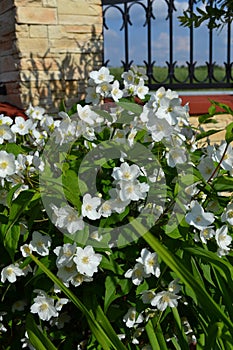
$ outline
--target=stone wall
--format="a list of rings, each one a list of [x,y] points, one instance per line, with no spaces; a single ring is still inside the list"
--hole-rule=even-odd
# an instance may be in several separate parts
[[[39,104],[51,110],[58,106],[63,98],[69,106],[83,96],[84,89],[89,72],[102,64],[103,41],[102,32],[102,11],[101,0],[0,0],[0,81],[6,85],[8,95],[0,97],[0,102],[9,102],[24,108],[31,102],[35,105]]]

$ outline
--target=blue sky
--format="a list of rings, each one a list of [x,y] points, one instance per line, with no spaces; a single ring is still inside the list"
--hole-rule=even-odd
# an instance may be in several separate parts
[[[153,13],[156,19],[152,21],[152,60],[156,60],[156,65],[165,66],[165,62],[169,60],[169,22],[164,19],[167,17],[167,5],[165,0],[155,0],[153,4]],[[107,11],[106,18],[109,29],[104,31],[105,53],[105,60],[110,59],[109,66],[121,66],[121,60],[124,60],[124,49],[123,44],[124,42],[123,31],[119,31],[122,24],[121,13],[117,10],[112,8]],[[147,60],[147,38],[146,34],[147,28],[143,26],[145,19],[145,12],[139,4],[134,3],[130,11],[130,18],[133,24],[132,26],[129,26],[129,36],[130,46],[129,59],[134,61],[135,64],[143,64],[143,60]],[[180,65],[185,64],[186,61],[189,61],[189,29],[181,26],[176,16],[181,15],[188,5],[188,1],[176,0],[174,3],[177,11],[175,13],[173,27],[173,44],[174,50],[173,59]],[[198,65],[204,64],[209,59],[208,42],[208,30],[205,25],[194,30],[194,59]],[[213,41],[214,45],[213,54],[213,61],[222,66],[226,60],[227,55],[226,48],[226,28],[219,32],[215,31]],[[231,55],[231,62],[233,58],[233,48]],[[233,47],[233,39],[230,44]],[[233,29],[232,31],[232,39],[233,37]]]

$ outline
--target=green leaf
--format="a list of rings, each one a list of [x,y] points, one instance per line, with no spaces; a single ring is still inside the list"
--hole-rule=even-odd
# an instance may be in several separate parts
[[[20,192],[20,193],[17,197],[12,203],[10,210],[9,217],[9,221],[6,230],[6,235],[11,228],[18,219],[28,205],[32,199],[35,193],[33,190],[27,190]]]
[[[34,319],[32,315],[30,314],[28,314],[26,320],[26,329],[31,343],[35,348],[37,350],[57,350],[57,349],[45,334],[40,330],[36,324]]]
[[[105,290],[104,307],[104,312],[106,313],[108,308],[112,302],[120,296],[116,292],[116,287],[119,281],[119,279],[114,276],[107,276],[105,280]]]
[[[187,342],[187,338],[184,332],[184,328],[183,328],[181,319],[178,311],[177,308],[173,307],[174,308],[171,308],[175,322],[177,327],[176,326],[177,332],[177,336],[179,344],[182,350],[189,350],[189,347]]]
[[[226,128],[225,139],[228,144],[232,142],[233,140],[233,122],[231,122]]]
[[[216,106],[215,105],[211,105],[208,109],[208,113],[211,115],[214,115],[216,112]]]
[[[18,246],[18,242],[20,237],[20,226],[18,225],[13,225],[15,226],[11,226],[4,238],[4,245],[12,260],[13,262],[14,260],[14,256],[16,252]]]
[[[61,111],[66,112],[66,108],[64,99],[62,99],[59,105],[59,109],[60,113]]]
[[[204,138],[208,137],[219,132],[223,131],[223,129],[215,130],[217,129],[214,129],[206,131],[199,133],[201,134],[196,135],[196,139],[197,141]]]
[[[120,101],[122,102],[118,102],[117,105],[123,108],[124,110],[129,111],[137,115],[140,115],[142,113],[143,109],[143,107],[135,103],[130,102],[126,102]]]
[[[6,153],[11,153],[15,155],[16,157],[18,154],[22,154],[25,153],[23,149],[22,147],[21,149],[21,146],[15,143],[7,143],[5,149],[8,152]]]
[[[74,170],[70,170],[70,169],[66,171],[62,178],[62,182],[64,186],[64,193],[67,199],[75,206],[80,209],[81,207],[80,193],[79,184],[79,180],[78,176]]]
[[[154,331],[154,328],[151,320],[149,320],[146,325],[145,328],[148,338],[150,342],[150,344],[152,348],[152,350],[156,350],[161,349],[156,335]],[[166,350],[168,349],[166,348],[165,348]]]
[[[221,192],[222,191],[232,191],[233,185],[233,178],[231,177],[226,176],[223,176],[215,178],[212,185],[215,191]]]
[[[115,276],[111,275],[112,276],[107,276],[105,280],[105,289],[104,308],[104,312],[106,313],[109,307],[113,301],[122,296],[128,293],[130,288],[129,287],[129,281],[127,280],[122,280],[119,278]]]
[[[231,107],[223,103],[217,101],[211,100],[209,101],[214,105],[219,107],[224,110],[227,114],[229,114],[233,115],[233,110],[230,108]]]

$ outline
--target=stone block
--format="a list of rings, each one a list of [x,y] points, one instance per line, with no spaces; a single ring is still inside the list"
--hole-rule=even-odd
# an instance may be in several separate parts
[[[82,0],[75,1],[73,0],[57,0],[58,10],[58,14],[77,14],[82,15],[99,16],[102,9],[101,8],[100,3],[99,5],[95,4],[94,5],[92,1]]]
[[[74,14],[60,14],[62,13],[58,14],[58,23],[68,25],[73,23],[77,23],[80,25],[89,25],[90,27],[93,25],[101,24],[102,22],[102,18],[100,18],[97,16],[81,15],[73,13]]]
[[[42,0],[42,5],[43,7],[47,7],[56,8],[57,6],[57,0]]]
[[[56,9],[50,8],[43,8],[37,7],[39,8],[27,7],[18,7],[17,10],[17,18],[16,16],[17,23],[36,24],[41,24],[39,25],[46,24],[56,24],[57,22],[57,13]]]
[[[48,70],[52,71],[56,70],[55,71],[59,69],[59,58],[58,60],[55,56],[54,58],[48,57],[39,58],[37,57],[31,57],[30,59],[28,58],[22,58],[20,61],[20,69],[23,71],[30,71],[34,70],[39,71],[48,71]]]
[[[42,1],[40,0],[14,0],[16,8],[17,7],[41,7],[42,5]]]
[[[19,51],[22,58],[25,57],[30,58],[30,54],[38,56],[36,57],[41,57],[45,56],[47,51],[49,51],[50,47],[49,46],[48,39],[46,38],[20,38],[22,39],[18,40],[17,45]]]
[[[33,38],[47,38],[48,34],[48,26],[44,25],[30,25],[29,29],[30,37]]]

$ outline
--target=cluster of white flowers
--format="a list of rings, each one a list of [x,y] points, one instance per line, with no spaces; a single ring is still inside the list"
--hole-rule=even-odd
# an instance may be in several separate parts
[[[157,293],[153,290],[145,290],[141,292],[142,296],[142,300],[144,304],[149,304],[153,307],[152,309],[148,308],[142,312],[138,313],[135,307],[130,307],[125,315],[124,314],[123,320],[128,328],[133,329],[132,338],[132,344],[140,344],[138,339],[144,331],[143,322],[147,322],[150,317],[156,312],[162,312],[168,307],[172,308],[178,306],[178,300],[182,297],[176,294],[180,293],[181,287],[179,284],[179,279],[175,279],[168,284],[168,289]],[[136,260],[140,260],[145,253],[148,258],[148,254],[153,255],[145,249],[141,254],[141,258]],[[148,266],[150,271],[154,269],[152,264]],[[155,260],[151,258],[150,261]]]
[[[143,248],[141,252],[140,257],[136,259],[137,262],[133,268],[128,270],[125,274],[126,279],[127,278],[132,278],[132,280],[133,284],[138,285],[142,283],[144,279],[149,277],[153,274],[156,278],[160,276],[160,268],[158,260],[158,257],[156,253],[151,253],[147,248]]]
[[[132,95],[137,96],[141,99],[144,99],[149,90],[147,86],[145,86],[145,80],[147,80],[146,72],[144,68],[140,68],[133,66],[129,71],[122,74],[124,87],[121,91],[119,81],[115,80],[113,75],[111,75],[109,69],[105,67],[100,68],[98,71],[92,71],[90,74],[90,78],[88,83],[86,101],[87,103],[91,103],[95,105],[99,104],[101,100],[106,97],[111,97],[116,103],[123,97]]]
[[[195,229],[199,231],[195,233],[194,240],[196,241],[200,241],[206,245],[209,239],[215,238],[218,248],[217,253],[220,257],[226,255],[230,252],[230,246],[232,241],[232,237],[228,233],[228,226],[232,227],[233,225],[232,219],[233,215],[233,207],[232,203],[228,204],[221,216],[221,221],[227,223],[225,226],[224,224],[219,228],[215,229],[214,223],[215,219],[214,213],[205,211],[201,204],[199,204],[196,200],[191,202],[190,207],[189,205],[190,211],[186,215],[186,222],[195,227]]]
[[[50,321],[51,325],[55,324],[58,328],[59,329],[63,328],[65,323],[70,321],[70,316],[65,312],[60,313],[62,310],[63,306],[67,304],[70,300],[66,298],[58,298],[56,295],[56,303],[54,298],[48,295],[44,290],[39,290],[37,289],[33,291],[38,295],[34,298],[34,302],[31,306],[30,309],[31,313],[38,314],[39,318],[44,321]]]
[[[100,188],[94,193],[86,186],[85,191],[76,193],[77,199],[57,204],[56,200],[51,204],[49,214],[40,206],[42,214],[38,221],[28,223],[20,211],[16,215],[12,214],[20,230],[19,244],[14,253],[16,257],[7,266],[1,265],[1,283],[12,285],[30,272],[35,276],[37,269],[32,270],[30,255],[37,254],[45,260],[49,260],[49,255],[54,253],[56,257],[56,267],[53,261],[57,276],[68,288],[81,286],[85,282],[94,282],[94,275],[102,270],[103,255],[94,250],[93,238],[98,242],[97,247],[101,247],[103,240],[101,229],[106,227],[110,222],[110,232],[117,219],[119,224],[127,211],[145,214],[146,220],[151,220],[151,228],[155,223],[155,216],[148,215],[156,211],[156,220],[164,214],[165,220],[170,214],[168,209],[165,213],[163,204],[171,208],[175,202],[169,191],[179,191],[179,186],[174,183],[180,174],[173,175],[177,169],[184,169],[187,165],[199,175],[197,182],[185,187],[188,200],[183,205],[184,227],[190,226],[190,234],[196,243],[208,245],[211,240],[211,250],[216,249],[218,257],[223,257],[231,253],[233,218],[233,203],[230,199],[222,210],[216,209],[218,203],[209,201],[206,195],[202,195],[200,183],[208,184],[221,172],[225,175],[233,176],[233,147],[225,142],[205,148],[200,159],[196,160],[195,152],[197,145],[195,134],[189,124],[188,105],[183,106],[177,92],[162,87],[154,92],[149,92],[145,84],[146,78],[144,69],[133,66],[130,70],[122,74],[123,86],[111,75],[109,69],[105,67],[90,73],[85,106],[78,103],[70,112],[59,112],[57,117],[48,115],[43,108],[30,106],[26,112],[28,119],[17,117],[13,120],[7,116],[0,115],[0,202],[6,221],[12,203],[22,191],[39,189],[38,174],[44,171],[47,159],[43,161],[41,155],[50,136],[55,142],[56,148],[63,150],[63,146],[72,146],[76,140],[74,153],[60,164],[51,161],[51,173],[56,178],[64,176],[67,168],[78,172],[79,160],[91,150],[97,149],[102,140],[103,135],[107,135],[107,141],[122,145],[125,152],[129,151],[128,155],[122,151],[119,159],[106,166],[108,179],[104,180],[107,184],[102,193]],[[149,304],[149,307],[140,312],[129,302],[130,306],[122,321],[130,331],[132,344],[137,345],[151,313],[159,314],[169,307],[177,307],[181,289],[177,278],[164,286],[163,273],[156,252],[152,252],[143,247],[139,255],[124,275],[125,281],[135,289],[139,289],[140,304]],[[38,315],[41,321],[48,321],[59,329],[71,318],[62,309],[69,299],[57,297],[61,291],[56,284],[50,291],[35,290],[36,295],[30,308],[30,312]],[[152,157],[146,156],[142,164],[130,159],[130,152],[138,140],[160,158],[162,165],[157,169]],[[142,100],[147,100],[142,107],[125,109],[118,102],[123,97],[137,97]],[[26,308],[26,300],[18,300],[12,307],[12,313]],[[109,234],[105,253],[111,255],[113,237]],[[89,221],[101,223],[99,231],[91,232]],[[88,237],[83,245],[75,242],[79,234]],[[4,314],[0,314],[0,332],[8,331],[2,321]],[[22,346],[33,348],[26,334]],[[48,230],[39,228],[41,222],[49,223]],[[104,105],[104,99],[110,97],[115,102]],[[143,350],[151,350],[151,345],[144,345]],[[60,236],[59,230],[68,235]],[[14,143],[16,147],[4,147]],[[122,334],[118,336],[123,339],[127,334]],[[166,194],[161,193],[166,186]],[[151,190],[155,197],[149,195]],[[36,192],[35,201],[39,197]],[[30,210],[28,205],[27,216]]]
[[[212,174],[214,174],[215,169],[217,164],[219,163],[221,168],[224,170],[228,171],[232,176],[233,172],[233,149],[231,144],[227,145],[225,141],[222,141],[220,145],[218,146],[213,145],[207,147],[207,154],[202,156],[199,164],[197,167],[205,180],[208,180],[212,178]],[[218,174],[213,175],[215,176]],[[225,151],[226,148],[226,153]]]
[[[102,257],[100,254],[96,254],[92,246],[86,246],[85,248],[77,247],[76,243],[71,244],[67,243],[62,246],[59,246],[54,249],[54,252],[57,256],[56,263],[58,270],[57,276],[61,279],[66,286],[69,286],[70,283],[76,287],[80,285],[84,282],[89,282],[93,280],[93,275],[98,271],[98,267],[101,261]]]

